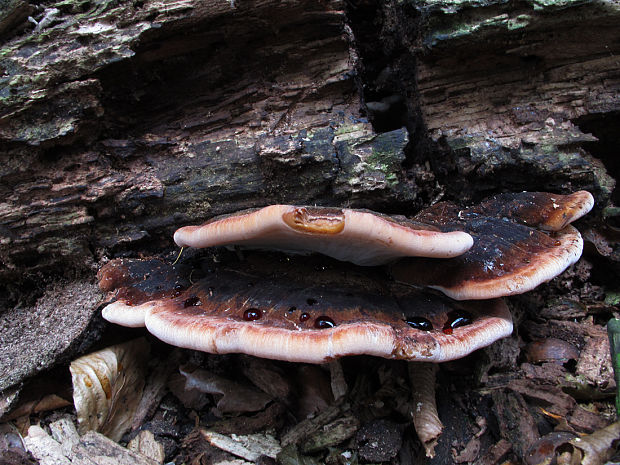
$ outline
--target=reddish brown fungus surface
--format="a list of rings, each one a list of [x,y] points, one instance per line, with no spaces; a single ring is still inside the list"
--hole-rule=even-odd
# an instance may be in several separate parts
[[[187,278],[189,273],[185,266],[174,266],[158,259],[139,260],[129,259],[117,259],[109,262],[100,269],[97,275],[99,288],[104,292],[115,291],[114,297],[121,299],[132,305],[137,305],[155,297],[164,297],[178,295],[191,284]]]
[[[578,230],[567,224],[587,212],[592,206],[590,194],[582,191],[569,196],[564,196],[542,193],[503,194],[468,209],[462,209],[451,203],[439,203],[417,215],[415,219],[450,230],[461,229],[474,237],[474,246],[461,256],[438,261],[421,258],[410,258],[402,260],[393,266],[392,273],[397,280],[407,283],[435,288],[458,300],[493,298],[526,292],[561,273],[581,256],[583,242]],[[542,227],[550,231],[535,228]]]
[[[244,264],[243,271],[224,269],[209,274],[177,296],[160,297],[140,302],[142,325],[159,338],[174,345],[215,353],[239,352],[269,358],[317,363],[345,355],[365,354],[410,360],[442,361],[458,358],[511,333],[512,325],[508,309],[501,300],[459,303],[438,295],[402,289],[388,289],[389,283],[378,284],[374,291],[360,285],[366,278],[344,276],[341,270],[323,274],[326,284],[318,284],[307,276],[312,272],[300,262],[290,266],[297,271],[283,278],[248,270],[248,263]],[[130,326],[138,326],[135,309],[118,300],[104,309],[104,318],[122,325],[129,314]],[[468,320],[460,325],[454,324],[455,316],[468,315]],[[427,326],[415,327],[411,321],[429,321]],[[452,335],[441,330],[447,326],[453,328]],[[201,305],[187,305],[188,301],[199,301]],[[375,292],[385,286],[386,292]]]
[[[494,196],[471,208],[466,211],[465,216],[489,215],[513,220],[534,227],[550,231],[560,231],[572,222],[589,212],[593,206],[594,202],[592,195],[586,191],[579,191],[569,195],[564,195],[541,192],[504,193]]]

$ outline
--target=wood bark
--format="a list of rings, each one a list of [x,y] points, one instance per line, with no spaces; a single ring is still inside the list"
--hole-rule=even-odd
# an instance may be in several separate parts
[[[440,197],[457,195],[466,200],[505,188],[560,190],[591,189],[604,207],[615,184],[601,161],[583,148],[598,139],[579,125],[605,132],[601,121],[618,113],[618,13],[616,4],[524,3],[516,6],[493,3],[396,2],[212,1],[72,3],[71,2],[35,8],[19,1],[8,3],[3,12],[4,43],[1,65],[0,138],[2,142],[0,229],[1,278],[19,282],[34,273],[89,269],[103,256],[129,250],[170,247],[170,234],[177,226],[243,208],[276,202],[356,205],[408,213]]]

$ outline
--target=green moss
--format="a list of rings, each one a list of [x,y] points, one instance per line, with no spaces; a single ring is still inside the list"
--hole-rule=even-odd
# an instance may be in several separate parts
[[[398,153],[394,151],[385,151],[373,150],[371,155],[365,159],[365,163],[371,171],[379,171],[384,174],[386,184],[390,187],[394,187],[399,181],[397,173],[401,171],[402,156],[402,152]]]
[[[487,29],[499,28],[511,30],[520,29],[529,25],[532,20],[531,16],[526,14],[522,14],[512,18],[508,13],[504,13],[490,17],[485,17],[481,14],[469,21],[461,21],[460,18],[456,18],[447,25],[443,25],[435,24],[435,26],[430,28],[434,32],[426,38],[427,45],[433,45],[442,41],[451,40],[477,34]]]
[[[590,3],[590,1],[586,0],[530,0],[529,2],[535,10],[540,10],[552,8],[566,8],[572,6]]]
[[[526,14],[522,14],[514,18],[507,20],[507,29],[512,30],[519,29],[527,26],[530,22],[532,17]]]
[[[609,218],[613,218],[620,217],[620,207],[607,207],[603,209],[602,214],[603,218],[607,219]]]
[[[606,292],[604,301],[606,305],[612,305],[610,306],[620,305],[620,292],[609,291],[611,292]]]
[[[75,257],[84,256],[85,244],[84,242],[72,237],[51,237],[49,238],[43,239],[36,249],[37,253],[42,254],[51,254],[55,256],[77,256]]]
[[[359,124],[346,125],[340,126],[334,133],[335,136],[339,136],[356,132],[361,131],[367,129],[367,124],[363,123],[357,123]]]

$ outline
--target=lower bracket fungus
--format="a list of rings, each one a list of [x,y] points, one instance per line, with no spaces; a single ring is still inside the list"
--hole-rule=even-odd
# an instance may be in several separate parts
[[[249,271],[246,263],[242,270],[222,270],[211,273],[184,290],[165,297],[153,297],[143,290],[149,286],[150,277],[130,287],[120,288],[115,301],[103,309],[103,316],[109,321],[126,326],[144,326],[159,339],[176,346],[214,353],[243,353],[260,357],[296,362],[323,363],[342,356],[362,354],[413,361],[417,360],[439,362],[457,359],[512,333],[511,316],[503,300],[457,302],[441,296],[408,289],[392,290],[398,294],[369,292],[358,278],[352,277],[350,283],[318,284],[304,278],[309,271],[300,266],[298,276],[263,276],[258,269]],[[129,276],[133,267],[141,268],[143,264],[139,261],[111,261],[100,271],[100,280],[121,270]],[[335,278],[324,272],[326,282],[334,283]],[[168,279],[171,284],[182,279]]]
[[[221,245],[236,245],[299,252],[317,252],[364,267],[336,262],[327,258],[249,254],[244,259],[218,264],[213,271],[190,273],[185,264],[173,266],[157,260],[112,260],[99,271],[100,288],[108,293],[108,304],[102,312],[106,320],[125,326],[144,327],[161,340],[177,346],[218,354],[239,353],[292,362],[323,363],[346,355],[367,355],[417,362],[440,362],[457,359],[512,333],[512,321],[508,307],[500,297],[525,292],[558,275],[581,256],[582,241],[578,231],[569,224],[589,211],[593,204],[592,195],[583,191],[567,196],[543,193],[502,194],[465,210],[449,203],[439,203],[419,213],[412,220],[396,219],[366,211],[277,205],[216,219],[201,226],[182,227],[174,235],[179,246],[206,247]],[[430,457],[442,426],[437,421],[430,432],[421,431],[414,412],[414,421]],[[422,416],[436,417],[434,403],[425,401]],[[423,286],[443,292],[424,291]]]

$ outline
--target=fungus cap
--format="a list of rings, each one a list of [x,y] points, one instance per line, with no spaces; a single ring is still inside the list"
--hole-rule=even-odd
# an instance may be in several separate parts
[[[583,248],[583,241],[578,230],[568,224],[584,215],[593,205],[592,196],[583,190],[574,194],[564,196],[546,193],[502,194],[470,208],[460,209],[454,204],[440,203],[422,212],[414,218],[444,228],[459,228],[474,236],[474,246],[461,256],[439,261],[417,258],[403,259],[391,267],[392,276],[400,282],[434,288],[457,300],[487,299],[524,293],[557,276],[580,258]]]
[[[594,207],[594,197],[588,191],[578,191],[572,194],[564,195],[542,192],[503,193],[490,198],[475,207],[469,209],[472,214],[487,214],[494,211],[495,216],[514,220],[533,227],[548,231],[559,231],[586,214]]]
[[[460,300],[487,299],[524,293],[556,277],[580,258],[584,246],[580,233],[570,225],[551,236],[536,230],[520,231],[521,235],[485,237],[466,256],[449,259],[440,264],[427,259],[409,259],[398,262],[391,269],[392,276],[400,282],[437,289],[453,299]],[[519,230],[514,225],[510,225],[511,229]]]
[[[284,205],[273,205],[261,209],[243,212],[215,219],[200,226],[185,226],[175,232],[174,239],[177,245],[201,248],[222,245],[239,245],[254,248],[263,248],[287,251],[318,252],[337,259],[360,265],[378,265],[387,263],[401,257],[416,256],[443,258],[458,256],[472,247],[473,241],[470,235],[462,231],[441,231],[436,227],[410,221],[403,218],[395,219],[368,211],[322,207],[300,207]]]
[[[158,338],[173,345],[213,353],[243,353],[260,357],[299,362],[322,363],[342,356],[363,354],[389,358],[438,362],[457,359],[512,333],[511,316],[505,303],[499,299],[480,302],[456,302],[439,295],[407,291],[395,298],[388,294],[367,293],[357,285],[347,287],[327,285],[318,286],[288,279],[279,279],[229,271],[217,271],[200,280],[175,297],[169,296],[145,301],[120,299],[104,308],[103,315],[109,321],[122,325],[135,326],[138,321]]]

